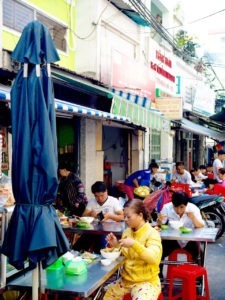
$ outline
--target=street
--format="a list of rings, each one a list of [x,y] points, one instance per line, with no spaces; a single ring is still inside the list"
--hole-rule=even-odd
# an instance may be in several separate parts
[[[211,300],[224,300],[225,298],[225,286],[224,282],[225,274],[225,270],[224,265],[225,261],[225,234],[222,234],[224,235],[220,238],[214,243],[209,243],[208,245],[206,259],[206,266],[208,274],[209,282],[209,286],[211,298]]]

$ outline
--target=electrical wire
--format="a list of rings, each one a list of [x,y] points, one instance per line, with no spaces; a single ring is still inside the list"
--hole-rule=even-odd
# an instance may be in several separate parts
[[[70,28],[71,32],[79,39],[84,40],[88,39],[95,31],[97,29],[97,25],[98,25],[101,19],[101,18],[105,11],[108,7],[110,3],[111,2],[107,2],[107,4],[100,14],[96,23],[92,23],[94,27],[86,36],[82,37],[80,36],[74,31]]]
[[[221,13],[225,11],[225,9],[223,9],[221,10],[206,16],[200,18],[187,23],[187,25],[189,25],[193,24],[197,22],[199,22],[203,20],[211,17],[217,14]],[[177,28],[181,27],[179,28],[185,27],[185,25],[178,25],[176,26],[168,28],[165,28],[168,30]]]

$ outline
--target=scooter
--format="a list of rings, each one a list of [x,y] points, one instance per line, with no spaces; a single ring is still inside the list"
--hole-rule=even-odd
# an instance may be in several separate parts
[[[202,216],[204,220],[207,227],[215,227],[219,229],[217,234],[216,239],[220,238],[223,234],[225,230],[225,212],[224,197],[219,195],[200,195],[202,196],[192,197],[188,200],[199,208]]]

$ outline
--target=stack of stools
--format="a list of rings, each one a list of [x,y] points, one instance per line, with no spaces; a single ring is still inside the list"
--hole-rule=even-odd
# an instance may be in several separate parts
[[[131,294],[129,293],[128,293],[124,295],[123,300],[132,300]],[[158,300],[163,300],[164,298],[162,293],[161,292],[158,298]]]
[[[205,268],[197,265],[188,264],[184,264],[173,268],[171,272],[169,291],[169,295],[168,300],[175,300],[180,298],[183,300],[190,300],[201,299],[210,300],[208,281],[207,272]],[[173,295],[174,285],[173,287],[174,279],[178,279],[182,280],[182,290],[179,294]],[[204,279],[203,280],[205,293],[205,296],[200,295],[202,294],[197,294],[197,291],[196,280],[200,278]]]
[[[187,251],[184,249],[181,248],[173,250],[171,254],[169,255],[168,260],[174,262],[173,264],[168,264],[167,269],[167,279],[170,279],[171,277],[172,272],[173,268],[179,265],[180,264],[179,259],[179,255],[185,255],[186,257],[186,262],[189,263],[194,263],[192,259],[192,255]],[[176,261],[177,263],[177,264],[175,263]]]

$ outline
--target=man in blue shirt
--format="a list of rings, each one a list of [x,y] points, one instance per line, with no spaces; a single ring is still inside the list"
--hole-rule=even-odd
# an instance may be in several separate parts
[[[124,188],[126,195],[127,193],[128,200],[132,200],[134,197],[134,196],[133,192],[136,187],[143,186],[150,186],[150,180],[151,176],[150,173],[150,168],[147,169],[141,170],[140,170],[133,173],[125,180],[124,184]]]

